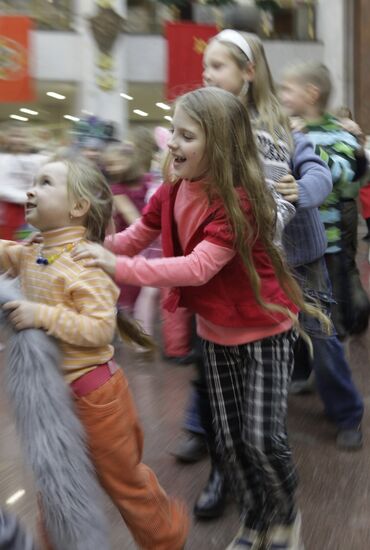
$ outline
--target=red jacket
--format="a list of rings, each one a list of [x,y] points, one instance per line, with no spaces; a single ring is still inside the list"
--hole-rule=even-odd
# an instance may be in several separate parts
[[[249,281],[249,277],[240,256],[236,255],[223,269],[204,285],[197,287],[184,287],[172,289],[165,307],[173,312],[178,306],[186,307],[214,324],[227,327],[257,327],[265,325],[274,325],[286,320],[285,315],[268,311],[258,305]],[[206,239],[214,244],[234,249],[233,235],[220,199],[210,205],[209,214],[199,226],[188,243],[185,250],[181,248],[174,216],[175,199],[181,182],[174,184],[163,184],[153,196],[143,212],[143,222],[152,229],[161,230],[163,253],[165,257],[188,255],[202,240]],[[296,314],[298,310],[282,290],[277,280],[272,264],[261,243],[258,239],[253,246],[253,259],[255,267],[261,279],[261,295],[267,303],[282,305]],[[251,216],[250,204],[246,196],[240,193],[241,201],[247,215]]]

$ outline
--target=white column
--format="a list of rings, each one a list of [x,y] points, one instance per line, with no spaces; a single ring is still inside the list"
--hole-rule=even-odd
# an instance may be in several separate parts
[[[81,38],[81,52],[75,53],[81,57],[81,68],[78,110],[77,116],[83,116],[83,111],[89,112],[102,119],[114,122],[117,128],[120,137],[126,133],[127,127],[127,102],[120,97],[120,92],[125,91],[127,85],[126,78],[126,65],[123,61],[125,44],[125,37],[122,33],[118,35],[111,52],[113,60],[112,68],[107,72],[98,67],[99,50],[90,27],[89,17],[97,15],[99,8],[97,0],[77,0],[75,4],[77,12],[76,23],[76,29]],[[113,90],[104,90],[99,87],[97,79],[104,74],[110,74],[114,82]],[[116,12],[123,17],[126,12],[126,0],[112,0],[111,5]]]
[[[317,31],[318,39],[324,43],[324,54],[323,63],[327,65],[331,72],[333,81],[333,92],[331,100],[331,107],[337,107],[341,105],[346,105],[350,102],[349,91],[349,81],[350,77],[347,70],[347,58],[349,34],[349,30],[346,0],[318,0],[317,5]]]

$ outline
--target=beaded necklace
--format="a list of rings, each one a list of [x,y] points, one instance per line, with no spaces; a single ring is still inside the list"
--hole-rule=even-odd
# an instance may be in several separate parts
[[[36,259],[36,264],[41,265],[50,265],[56,261],[60,256],[66,252],[71,252],[76,245],[77,245],[79,241],[77,241],[73,243],[69,243],[65,246],[58,252],[46,257],[46,256],[43,255],[43,249],[42,245],[40,245]]]

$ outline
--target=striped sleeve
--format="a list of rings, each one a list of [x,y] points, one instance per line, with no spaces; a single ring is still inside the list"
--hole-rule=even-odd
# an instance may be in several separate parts
[[[15,242],[4,240],[0,240],[0,267],[1,271],[10,271],[12,276],[16,276],[19,274],[22,257],[26,250],[25,246]]]
[[[84,269],[74,281],[70,283],[66,289],[66,302],[52,306],[44,304],[40,304],[36,313],[35,326],[46,330],[48,334],[66,343],[84,347],[97,347],[109,344],[113,338],[116,325],[116,303],[119,292],[117,288],[111,280],[102,270],[96,268]],[[68,303],[73,305],[65,305]]]

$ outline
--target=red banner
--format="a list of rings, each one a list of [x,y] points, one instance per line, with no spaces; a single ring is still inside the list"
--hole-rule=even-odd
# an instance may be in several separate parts
[[[168,43],[167,50],[167,90],[166,95],[169,100],[173,99],[182,94],[202,86],[202,73],[203,69],[202,62],[203,53],[209,39],[220,31],[216,26],[179,22],[181,23],[167,23],[165,32]]]
[[[29,49],[30,31],[32,27],[31,19],[25,17],[2,16],[0,19],[0,102],[20,102],[34,100],[34,91],[30,75],[29,60]]]

